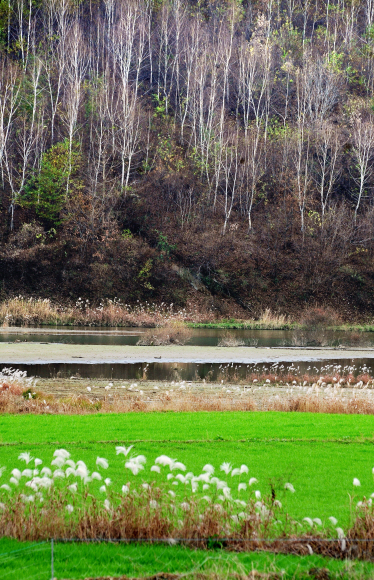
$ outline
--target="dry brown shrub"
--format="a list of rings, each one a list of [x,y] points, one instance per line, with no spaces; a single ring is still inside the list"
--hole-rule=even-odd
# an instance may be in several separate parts
[[[0,391],[0,413],[20,414],[93,414],[98,412],[105,413],[152,412],[237,411],[250,412],[259,409],[263,410],[289,412],[306,412],[336,414],[374,414],[374,401],[353,397],[348,400],[342,399],[340,395],[325,398],[316,394],[290,397],[286,395],[284,399],[275,399],[271,396],[262,398],[258,406],[249,393],[239,395],[231,393],[222,393],[160,392],[151,398],[145,394],[141,395],[133,393],[107,395],[100,399],[83,395],[74,395],[59,399],[52,395],[37,393],[35,399],[26,399],[18,394],[14,394],[11,390]]]
[[[229,410],[246,411],[253,411],[257,408],[251,397],[239,398],[233,398],[226,394],[219,393],[218,395],[204,394],[179,393],[175,394],[161,393],[152,399],[148,397],[126,393],[121,396],[117,394],[104,396],[106,398],[100,400],[81,395],[75,395],[65,398],[58,398],[38,392],[35,399],[25,398],[8,391],[0,391],[0,412],[15,414],[90,414],[99,412],[112,413],[171,411],[179,412],[200,411],[225,411]]]
[[[26,379],[26,373],[15,370],[11,368],[4,368],[0,374],[0,409],[1,407],[1,402],[10,398],[15,397],[20,397],[24,391],[27,386],[33,386],[33,379]]]
[[[288,554],[308,555],[312,553],[340,559],[348,558],[372,560],[374,556],[374,518],[373,509],[366,501],[356,515],[352,527],[346,531],[345,538],[331,539],[331,533],[328,529],[300,534],[296,523],[284,513],[282,529],[274,530],[273,500],[269,499],[263,504],[269,515],[265,517],[259,515],[254,500],[247,504],[245,517],[239,527],[233,527],[230,507],[221,505],[218,511],[215,504],[204,504],[204,509],[198,499],[188,499],[189,508],[179,521],[175,515],[175,504],[171,501],[166,501],[161,489],[152,485],[149,489],[119,497],[115,493],[110,499],[110,507],[105,509],[101,500],[84,491],[82,496],[83,506],[75,508],[73,517],[66,518],[66,506],[72,499],[67,490],[59,491],[52,489],[44,493],[43,508],[35,502],[25,502],[21,493],[9,498],[0,511],[0,536],[10,537],[23,541],[37,541],[55,538],[85,541],[94,540],[167,541],[171,538],[184,538],[178,542],[191,547],[203,549],[215,547],[233,551],[265,551]],[[150,509],[151,502],[156,504]]]
[[[87,301],[79,299],[72,305],[64,305],[52,303],[49,299],[29,298],[18,296],[0,303],[0,323],[6,326],[23,326],[44,324],[81,325],[94,327],[99,326],[114,327],[118,326],[127,327],[147,327],[152,328],[167,325],[171,323],[182,323],[186,321],[203,322],[210,322],[214,320],[214,314],[203,311],[193,304],[188,310],[183,308],[176,311],[172,305],[149,303],[132,305],[126,304],[115,298],[101,301],[98,305],[92,305]]]
[[[220,389],[222,385],[208,386],[172,388],[159,390],[146,387],[144,391],[114,388],[109,390],[99,389],[95,393],[77,392],[70,394],[69,389],[56,394],[19,388],[0,387],[0,412],[16,414],[92,414],[99,412],[106,413],[152,412],[235,411],[251,411],[262,410],[292,412],[303,412],[345,414],[374,414],[374,400],[364,382],[356,389],[353,383],[348,391],[337,383],[330,383],[335,386],[325,389],[314,383],[313,392],[285,393],[285,385],[277,391],[273,386],[276,382],[277,377],[269,374],[271,383],[263,385],[271,389],[264,388],[260,391],[249,388]]]
[[[40,540],[52,538],[77,539],[81,540],[98,538],[112,540],[125,538],[129,540],[164,539],[176,537],[191,539],[197,538],[203,547],[211,537],[217,536],[226,537],[227,525],[231,518],[229,508],[217,511],[213,505],[205,506],[203,521],[200,517],[201,507],[195,499],[189,499],[189,509],[184,513],[182,526],[175,516],[174,504],[166,499],[162,490],[153,486],[146,492],[139,490],[134,496],[131,492],[127,496],[115,497],[118,505],[108,510],[104,508],[103,502],[92,495],[81,497],[85,508],[76,510],[76,516],[68,519],[63,515],[67,513],[65,506],[72,500],[67,491],[51,491],[49,496],[45,494],[42,510],[36,502],[25,503],[20,493],[8,499],[0,512],[0,536],[16,538],[22,541],[31,540]],[[260,532],[263,526],[261,520],[256,513],[253,501],[248,507],[248,511],[253,520],[253,528]],[[157,502],[156,507],[150,509],[150,501]]]
[[[367,384],[373,380],[373,378],[367,373],[363,373],[365,374],[361,374],[356,377],[356,382],[362,382],[365,384]]]
[[[0,387],[0,393],[8,393],[14,395],[21,395],[23,392],[23,386],[13,383],[11,383],[3,382]]]
[[[182,323],[176,321],[163,328],[158,328],[150,330],[144,333],[137,343],[140,346],[160,346],[173,344],[178,345],[184,345],[192,338],[192,331]]]
[[[323,413],[330,414],[374,414],[374,402],[354,398],[349,401],[343,400],[337,397],[326,399],[314,395],[307,397],[294,397],[282,400],[281,399],[264,401],[263,405],[270,411],[297,412]]]
[[[12,233],[10,237],[10,241],[15,247],[20,248],[29,248],[33,246],[40,240],[41,240],[44,233],[44,228],[37,223],[33,222],[34,223],[23,223],[21,227],[18,231]]]
[[[38,392],[33,397],[29,398],[23,396],[23,390],[16,392],[10,390],[0,391],[0,413],[21,414],[77,414],[94,413],[100,411],[101,406],[101,402],[89,400],[87,397],[77,396],[73,396],[66,399],[58,399],[53,396]]]
[[[32,325],[36,325],[47,322],[57,324],[59,317],[59,312],[58,308],[51,304],[50,299],[31,299],[27,300],[22,297],[15,297],[17,298],[10,299],[0,304],[0,322],[4,325],[25,326]]]
[[[265,372],[267,373],[262,373],[258,375],[258,379],[263,382],[269,381],[274,384],[278,382],[279,382],[279,375],[274,374],[270,372]]]
[[[342,321],[339,314],[334,310],[330,307],[316,307],[309,307],[305,309],[301,317],[300,322],[302,325],[308,328],[313,328],[334,326],[338,326]]]
[[[120,397],[116,395],[107,398],[103,403],[100,410],[102,412],[156,412],[171,411],[180,412],[203,411],[226,411],[230,410],[245,411],[255,411],[256,405],[250,397],[235,399],[226,394],[220,394],[216,396],[209,394],[198,394],[184,393],[172,394],[161,393],[156,397],[147,401],[144,397],[127,395]]]

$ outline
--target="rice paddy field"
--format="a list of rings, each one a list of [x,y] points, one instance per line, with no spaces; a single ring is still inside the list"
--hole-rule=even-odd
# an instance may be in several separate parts
[[[374,578],[374,379],[371,358],[338,358],[324,359],[323,353],[309,352],[316,360],[283,363],[267,350],[273,361],[262,363],[248,361],[252,351],[244,352],[245,363],[194,364],[194,368],[180,368],[180,363],[164,363],[160,377],[153,376],[151,363],[119,363],[106,370],[92,363],[86,376],[84,365],[75,364],[57,373],[52,364],[40,363],[41,376],[36,368],[2,368],[0,380],[0,580],[47,580],[154,579],[288,578],[347,579]],[[119,357],[137,347],[117,345]],[[81,354],[81,345],[75,345],[74,358]],[[0,345],[5,359],[10,345]],[[21,354],[30,346],[16,345]],[[130,366],[135,378],[124,374]],[[41,353],[44,345],[35,342]],[[230,347],[224,356],[232,357]]]
[[[335,560],[317,555],[300,556],[265,553],[232,553],[219,550],[194,550],[180,546],[128,544],[124,545],[105,543],[78,544],[66,543],[57,543],[54,547],[54,577],[68,579],[99,578],[111,579],[118,578],[151,578],[155,580],[174,580],[181,578],[217,579],[222,578],[256,578],[271,579],[283,578],[287,579],[336,578],[369,579],[373,577],[374,567],[371,563]],[[9,580],[30,579],[51,580],[51,547],[49,543],[20,543],[13,540],[0,540],[1,577]],[[168,571],[160,574],[160,570]]]
[[[104,474],[121,487],[132,474],[124,468],[124,463],[117,460],[116,446],[134,444],[133,452],[146,456],[149,468],[157,457],[164,454],[180,461],[190,470],[199,473],[206,463],[210,463],[218,470],[221,463],[228,462],[235,466],[246,464],[249,471],[247,479],[254,477],[258,480],[256,487],[264,496],[270,492],[270,484],[292,482],[296,490],[294,494],[282,493],[282,502],[289,514],[296,518],[317,517],[327,521],[329,516],[335,516],[343,526],[348,526],[350,516],[350,503],[348,494],[369,497],[374,490],[372,469],[374,465],[374,422],[371,416],[265,412],[249,413],[150,413],[84,416],[0,416],[1,445],[0,449],[1,465],[21,468],[23,463],[16,460],[21,453],[28,452],[42,460],[44,465],[50,465],[55,450],[60,447],[67,449],[75,462],[82,459],[93,471],[97,457],[104,457],[110,463]],[[358,478],[361,484],[360,488],[353,488],[353,478]],[[0,482],[5,483],[5,471]]]
[[[224,507],[227,497],[219,500],[219,493],[231,495],[231,502],[240,501],[252,506],[261,501],[267,506],[273,493],[282,507],[278,519],[288,518],[291,526],[297,521],[301,532],[337,538],[337,527],[346,530],[352,525],[356,504],[374,493],[374,420],[370,415],[330,415],[318,413],[244,412],[179,412],[78,415],[0,415],[0,466],[4,467],[0,481],[13,491],[0,487],[0,502],[13,493],[35,498],[31,501],[24,499],[25,511],[35,507],[37,494],[48,495],[46,488],[24,487],[31,474],[18,475],[12,470],[43,469],[65,472],[63,477],[51,475],[60,500],[74,509],[64,514],[63,528],[74,524],[74,518],[80,509],[82,477],[90,478],[87,489],[100,506],[114,506],[126,486],[127,490],[139,489],[154,481],[165,494],[174,493],[173,501],[179,511],[177,517],[184,518],[190,508],[179,508],[184,504],[200,506],[200,515],[219,503]],[[309,577],[329,569],[327,577],[374,578],[374,567],[370,562],[345,561],[343,553],[338,560],[309,553],[301,555],[243,552],[235,553],[211,541],[211,536],[204,550],[161,542],[146,544],[56,542],[54,546],[54,578],[151,577],[159,573],[207,577],[231,577],[258,572],[286,577]],[[51,578],[51,543],[41,528],[29,542],[6,538],[0,539],[0,560],[1,578]],[[182,485],[189,472],[197,480],[193,503],[191,485]],[[25,512],[25,519],[18,531],[37,515],[33,512]],[[211,482],[215,478],[226,483],[229,493]],[[243,512],[242,504],[233,504],[235,509],[230,518]],[[78,481],[77,494],[65,491]],[[70,462],[74,463],[74,473],[68,473]],[[82,464],[86,472],[76,473]],[[178,537],[188,528],[181,527]],[[145,507],[140,501],[138,513]],[[233,527],[240,521],[233,519]]]

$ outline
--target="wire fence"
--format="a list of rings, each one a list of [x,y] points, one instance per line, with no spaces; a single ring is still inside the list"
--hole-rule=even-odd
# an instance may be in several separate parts
[[[0,580],[77,580],[141,578],[153,579],[187,577],[200,579],[207,578],[254,577],[254,571],[274,577],[274,574],[295,578],[311,571],[331,569],[340,574],[347,571],[348,577],[373,578],[374,572],[373,555],[374,539],[356,540],[349,545],[340,543],[340,554],[336,550],[330,554],[331,547],[335,549],[338,543],[336,539],[327,539],[313,540],[295,538],[282,540],[282,551],[278,540],[251,540],[239,541],[220,539],[205,540],[176,538],[165,540],[66,540],[62,539],[33,543],[22,543],[12,540],[2,540],[0,558]],[[347,558],[349,548],[353,557],[352,547],[357,549],[360,557],[370,561],[353,562]],[[336,556],[333,560],[326,559],[330,555]]]

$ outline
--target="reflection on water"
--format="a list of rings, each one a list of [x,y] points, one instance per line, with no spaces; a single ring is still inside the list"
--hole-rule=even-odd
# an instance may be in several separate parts
[[[27,372],[28,376],[36,376],[42,378],[53,378],[57,377],[76,378],[130,380],[158,380],[193,381],[197,380],[216,381],[230,381],[251,380],[252,375],[270,374],[279,376],[294,375],[313,375],[325,373],[338,373],[346,376],[350,371],[356,376],[362,373],[373,374],[373,359],[358,358],[354,359],[345,359],[341,359],[291,363],[289,362],[240,364],[236,363],[225,364],[219,363],[153,363],[99,364],[61,363],[39,364],[24,364],[16,365],[17,369]],[[10,366],[2,364],[0,368]]]
[[[350,346],[374,346],[374,332],[359,332],[329,331],[321,330],[301,331],[228,329],[191,329],[192,337],[188,344],[195,346],[217,346],[222,339],[228,337],[248,345],[263,347],[298,346],[337,346],[341,345]],[[146,329],[127,328],[115,329],[96,329],[90,328],[68,329],[64,327],[56,327],[49,329],[44,327],[37,329],[30,328],[24,329],[1,329],[0,336],[0,342],[14,342],[23,341],[45,343],[100,345],[135,345]]]

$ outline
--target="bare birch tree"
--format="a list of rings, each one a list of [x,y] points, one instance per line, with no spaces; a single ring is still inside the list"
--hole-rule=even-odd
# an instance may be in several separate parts
[[[371,185],[371,178],[373,171],[372,166],[372,162],[374,150],[374,124],[371,116],[365,120],[361,113],[356,113],[352,120],[353,136],[353,147],[352,151],[356,166],[356,174],[354,180],[357,186],[357,190],[354,194],[355,202],[354,218],[356,222],[359,209],[363,198],[368,196],[367,188]]]
[[[320,60],[315,60],[310,54],[306,53],[305,56],[302,70],[299,77],[300,81],[304,85],[303,89],[303,93],[305,97],[305,112],[312,124],[318,123],[322,124],[330,112],[339,100],[341,81],[340,77]]]
[[[307,116],[309,103],[308,86],[304,81],[304,72],[299,70],[296,74],[297,96],[296,125],[296,130],[294,136],[293,162],[295,174],[295,182],[296,196],[299,209],[302,235],[304,241],[305,231],[305,211],[307,199],[310,188],[311,175],[310,174],[310,137],[307,125]]]
[[[313,166],[313,177],[319,194],[321,206],[321,221],[323,226],[326,209],[327,209],[334,187],[341,172],[341,169],[338,162],[341,154],[341,148],[339,140],[339,135],[336,129],[328,122],[324,122],[321,128],[316,131],[315,138],[316,142],[315,147],[315,162]]]
[[[77,19],[72,26],[67,39],[67,55],[64,79],[63,109],[62,116],[64,122],[67,129],[69,148],[69,164],[66,188],[66,197],[69,195],[70,177],[72,167],[72,148],[74,139],[78,129],[78,118],[83,96],[83,83],[87,68],[87,58],[86,49],[79,23]]]
[[[237,130],[229,134],[226,139],[221,157],[221,174],[222,178],[220,186],[223,196],[224,222],[222,230],[222,234],[225,235],[228,223],[230,219],[237,198],[238,190],[238,177],[240,162],[240,158],[238,148],[238,128]]]
[[[22,95],[22,99],[20,103],[23,111],[14,118],[12,136],[13,146],[9,151],[5,147],[5,164],[7,179],[12,193],[11,212],[11,230],[13,229],[14,209],[18,202],[27,180],[33,171],[37,170],[44,146],[44,141],[43,137],[45,132],[44,117],[44,104],[43,93],[40,81],[42,69],[42,63],[35,53],[35,44],[33,54],[30,60],[28,75],[31,91]]]
[[[121,13],[120,20],[114,31],[113,38],[113,50],[117,64],[119,83],[119,103],[117,117],[114,121],[117,127],[116,140],[121,159],[121,189],[126,191],[129,181],[132,161],[137,149],[140,133],[140,113],[138,100],[139,78],[144,56],[145,42],[145,24],[144,17],[138,6],[129,4]]]
[[[245,202],[249,231],[252,227],[252,211],[255,198],[257,185],[264,170],[266,142],[266,136],[270,107],[270,97],[269,93],[272,55],[272,49],[267,35],[268,23],[262,15],[258,22],[253,36],[249,45],[244,39],[239,48],[239,91],[238,96],[243,116],[245,138],[244,139],[244,172],[246,186],[245,191]]]

